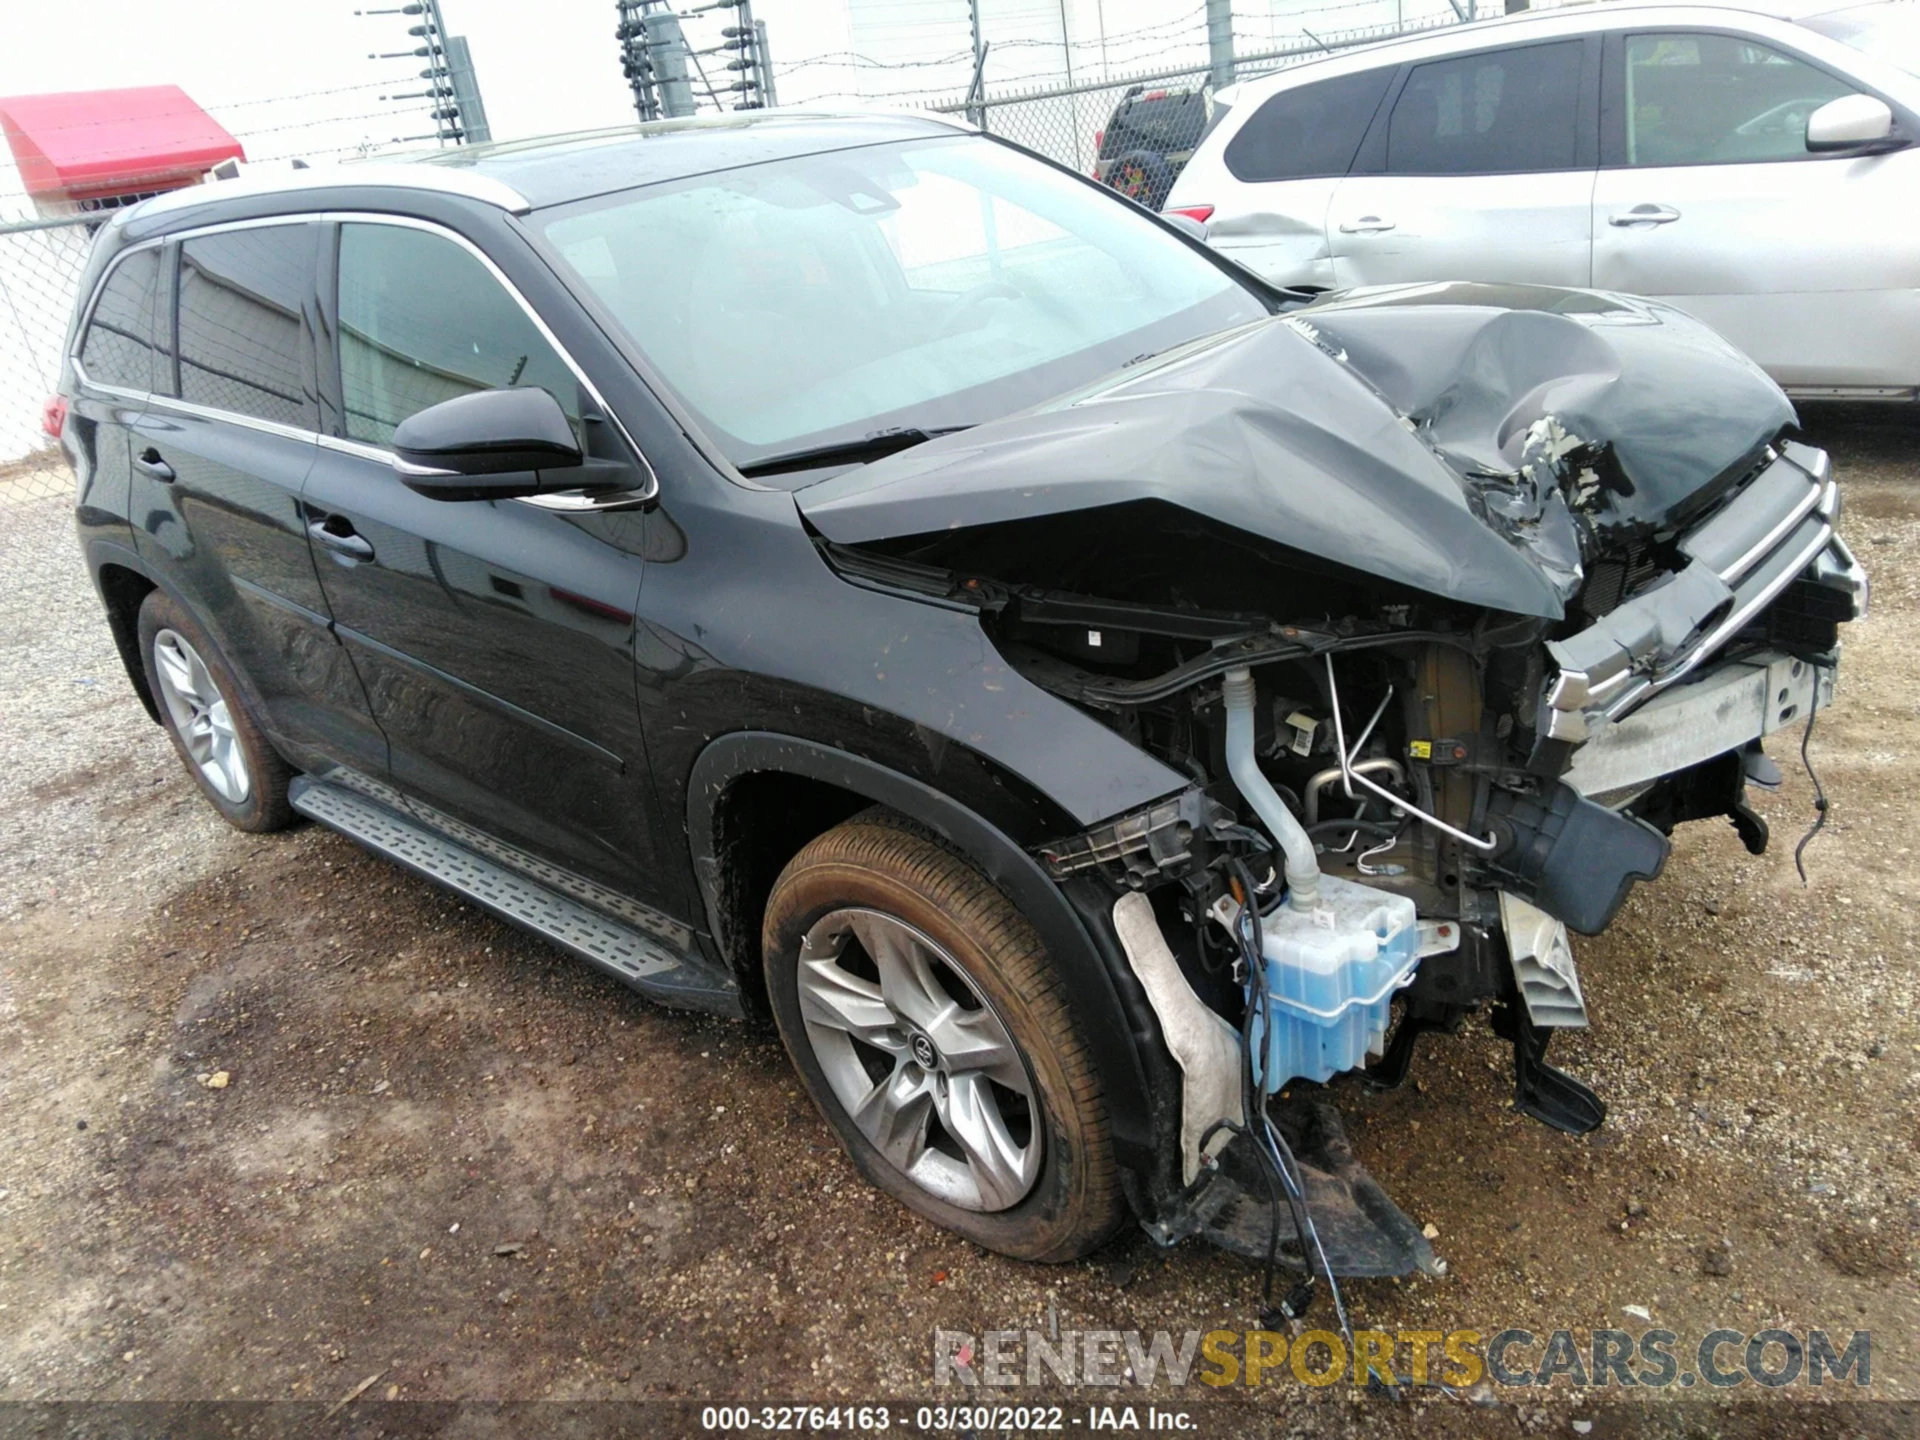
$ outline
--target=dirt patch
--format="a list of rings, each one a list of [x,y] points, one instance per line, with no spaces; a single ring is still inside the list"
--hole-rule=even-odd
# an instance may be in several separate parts
[[[33,801],[43,804],[57,803],[86,794],[99,784],[102,778],[100,768],[93,766],[85,766],[52,779],[31,786],[27,793]]]
[[[1850,498],[1849,503],[1857,515],[1864,518],[1879,519],[1908,520],[1920,519],[1920,496],[1908,490],[1888,487],[1861,488],[1859,494]]]
[[[294,1400],[303,1425],[375,1371],[368,1425],[410,1434],[408,1401],[846,1400],[929,1396],[934,1329],[1244,1329],[1257,1305],[1255,1268],[1193,1245],[1165,1252],[1131,1231],[1089,1262],[1051,1269],[1005,1262],[920,1223],[853,1176],[766,1032],[667,1012],[319,829],[248,838],[216,828],[130,694],[98,699],[69,673],[112,679],[103,655],[51,668],[44,683],[68,758],[17,813],[18,900],[0,927],[0,1400]],[[1513,1113],[1507,1052],[1481,1021],[1423,1042],[1409,1085],[1394,1093],[1335,1086],[1359,1156],[1416,1220],[1436,1226],[1446,1279],[1351,1284],[1353,1323],[1392,1330],[1615,1328],[1872,1330],[1874,1394],[1911,1401],[1920,1389],[1920,1132],[1915,753],[1920,740],[1909,637],[1920,614],[1920,468],[1910,429],[1840,435],[1847,535],[1875,573],[1876,613],[1850,631],[1838,705],[1819,717],[1808,749],[1834,806],[1800,885],[1790,853],[1814,813],[1794,734],[1773,744],[1788,781],[1759,805],[1775,844],[1755,861],[1725,826],[1684,829],[1663,882],[1637,891],[1612,933],[1577,945],[1595,1028],[1555,1040],[1554,1057],[1608,1100],[1608,1124],[1576,1140]],[[1840,1396],[1793,1390],[1746,1409],[1686,1404],[1583,1408],[1558,1388],[1496,1411],[1436,1398],[1390,1412],[1291,1384],[1248,1398],[1162,1392],[1157,1400],[1204,1409],[1208,1434],[1383,1433],[1407,1421],[1440,1435],[1560,1433],[1586,1415],[1596,1436],[1644,1430],[1735,1435],[1911,1433],[1911,1410],[1787,1403]],[[633,1433],[682,1433],[692,1411]]]

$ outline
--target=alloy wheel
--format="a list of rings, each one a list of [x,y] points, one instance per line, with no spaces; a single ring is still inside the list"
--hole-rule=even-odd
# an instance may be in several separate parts
[[[178,631],[163,628],[154,635],[153,652],[161,697],[192,762],[213,790],[232,805],[245,802],[251,790],[251,777],[226,698],[220,692],[199,653]]]
[[[799,1008],[813,1053],[844,1111],[886,1161],[921,1188],[955,1207],[982,1212],[1007,1210],[1025,1198],[1039,1176],[1043,1157],[1040,1110],[1027,1065],[1004,1022],[952,956],[925,935],[895,917],[868,908],[846,908],[829,913],[814,924],[801,942],[798,979]]]

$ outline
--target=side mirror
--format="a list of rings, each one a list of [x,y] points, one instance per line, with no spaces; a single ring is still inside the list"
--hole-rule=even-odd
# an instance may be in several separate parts
[[[1816,109],[1808,118],[1805,145],[1809,152],[1844,151],[1888,141],[1894,134],[1894,116],[1889,106],[1877,98],[1862,94],[1853,94],[1833,100]]]
[[[444,401],[408,417],[394,430],[392,466],[405,484],[424,496],[448,500],[506,498],[580,488],[583,482],[578,472],[585,459],[561,404],[546,390],[531,387],[480,391]]]

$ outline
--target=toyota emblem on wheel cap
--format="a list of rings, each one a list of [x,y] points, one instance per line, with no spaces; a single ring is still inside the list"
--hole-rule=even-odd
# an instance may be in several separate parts
[[[911,1037],[910,1048],[917,1063],[926,1069],[932,1069],[936,1066],[938,1059],[937,1051],[928,1037],[922,1034],[915,1034]]]

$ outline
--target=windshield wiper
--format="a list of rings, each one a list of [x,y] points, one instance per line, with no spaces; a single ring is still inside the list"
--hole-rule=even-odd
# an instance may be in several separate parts
[[[753,460],[738,467],[742,474],[751,477],[833,465],[867,463],[913,447],[940,436],[971,428],[965,425],[931,429],[899,427],[876,431],[856,439],[835,442]]]

